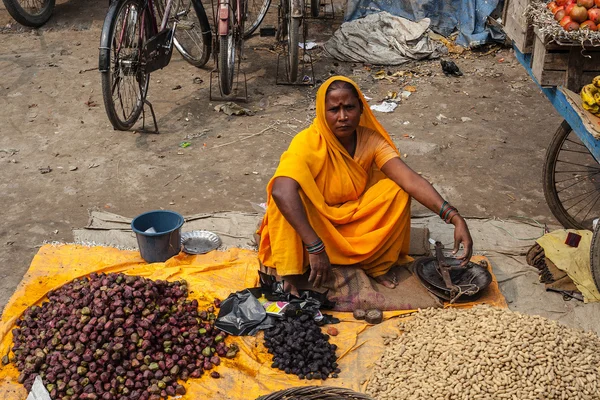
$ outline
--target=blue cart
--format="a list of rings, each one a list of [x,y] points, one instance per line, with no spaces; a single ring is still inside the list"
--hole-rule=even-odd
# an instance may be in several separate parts
[[[561,86],[547,87],[540,86],[532,71],[532,54],[524,54],[513,45],[516,57],[555,108],[564,119],[554,136],[547,150],[543,176],[543,187],[547,203],[556,219],[566,228],[593,230],[593,220],[600,217],[600,118],[583,109],[581,99],[579,94]]]
[[[524,54],[513,45],[516,57],[555,108],[564,119],[554,135],[546,153],[543,175],[543,185],[546,201],[556,219],[566,228],[593,230],[590,257],[590,266],[596,286],[600,289],[600,222],[594,226],[594,220],[600,216],[600,119],[582,108],[581,95],[561,86],[541,87],[532,72],[532,54]]]

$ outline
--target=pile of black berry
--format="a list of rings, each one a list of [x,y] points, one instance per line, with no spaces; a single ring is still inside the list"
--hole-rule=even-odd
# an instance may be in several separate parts
[[[337,345],[329,343],[329,335],[322,333],[321,329],[313,319],[307,315],[303,315],[297,318],[288,317],[277,321],[277,325],[265,331],[265,345],[273,357],[272,368],[278,368],[288,374],[295,374],[301,379],[327,379],[328,377],[337,378],[340,371],[336,362],[337,358],[335,354]]]

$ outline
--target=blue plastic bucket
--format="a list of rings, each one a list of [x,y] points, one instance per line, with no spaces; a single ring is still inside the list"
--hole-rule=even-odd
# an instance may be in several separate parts
[[[149,263],[158,262],[163,262],[179,253],[181,245],[181,228],[184,222],[183,216],[176,212],[165,210],[154,210],[139,215],[132,220],[131,227],[136,234],[138,245],[142,258]]]

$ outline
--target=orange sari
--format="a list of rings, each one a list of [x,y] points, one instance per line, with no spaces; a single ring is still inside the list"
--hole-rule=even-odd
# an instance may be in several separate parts
[[[259,248],[259,259],[265,266],[275,268],[279,276],[302,274],[308,269],[308,255],[299,236],[281,213],[271,195],[274,178],[282,176],[294,179],[301,187],[299,193],[305,208],[309,223],[324,243],[328,257],[333,265],[359,265],[369,276],[376,277],[384,274],[395,264],[412,260],[407,256],[410,237],[410,197],[405,191],[379,171],[379,167],[399,154],[388,134],[376,119],[356,84],[344,76],[335,76],[324,82],[318,91],[316,102],[316,117],[311,126],[295,136],[286,152],[282,155],[279,166],[267,187],[267,210],[258,232],[261,237]],[[327,126],[325,115],[325,99],[327,87],[335,80],[347,81],[356,87],[363,106],[358,135],[373,135],[367,140],[357,140],[357,148],[353,159]],[[385,148],[376,154],[372,144]]]

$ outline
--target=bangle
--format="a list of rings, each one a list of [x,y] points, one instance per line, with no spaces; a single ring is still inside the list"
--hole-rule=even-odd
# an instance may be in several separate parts
[[[451,223],[452,218],[457,215],[459,215],[458,211],[456,208],[452,208],[452,209],[448,214],[444,220],[447,224]]]
[[[451,206],[449,206],[444,212],[442,216],[442,218],[445,222],[447,220],[449,216],[453,211],[457,211],[457,209]]]
[[[445,208],[448,204],[448,202],[446,201],[444,201],[440,209],[439,214],[440,218],[442,218],[442,214],[445,209]]]
[[[318,240],[308,245],[304,245],[306,249],[309,254],[319,254],[325,251],[325,246],[321,239],[318,239]]]

